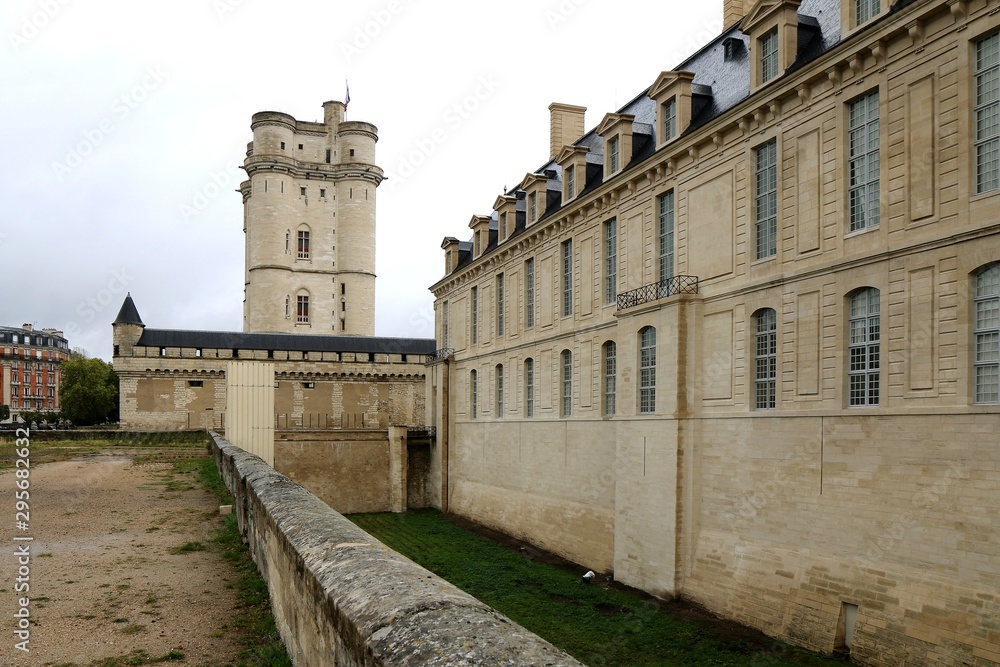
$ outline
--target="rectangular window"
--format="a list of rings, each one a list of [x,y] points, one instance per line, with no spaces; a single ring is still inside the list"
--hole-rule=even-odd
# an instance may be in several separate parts
[[[534,360],[529,358],[525,362],[525,374],[524,378],[525,386],[525,411],[526,417],[531,418],[534,416]]]
[[[873,288],[865,288],[850,299],[849,338],[849,406],[879,406],[880,385],[879,381],[880,365],[880,292]]]
[[[755,350],[755,409],[774,409],[776,405],[776,311],[772,309],[764,309],[756,317]]]
[[[562,313],[563,317],[572,315],[573,311],[573,257],[572,240],[568,240],[562,243]]]
[[[306,187],[300,187],[300,197],[306,197],[307,193],[307,191]]]
[[[479,257],[481,255],[480,234],[478,231],[474,233],[474,253],[475,257]]]
[[[776,256],[777,218],[777,186],[776,141],[773,140],[755,150],[755,226],[756,248],[755,259],[759,260]]]
[[[778,51],[778,30],[776,28],[763,36],[760,40],[760,83],[762,84],[774,78],[778,75],[779,64]]]
[[[620,160],[619,151],[619,138],[615,136],[608,139],[608,156],[609,174],[616,173],[619,169]]]
[[[879,13],[880,9],[880,0],[854,0],[855,20],[855,27],[868,21]]]
[[[332,153],[331,149],[327,149],[326,152],[326,158],[325,160],[328,165],[329,163],[330,165],[332,156],[331,153]]]
[[[537,217],[537,197],[536,193],[531,193],[528,198],[529,222],[534,222]]]
[[[573,165],[566,167],[566,199],[572,199],[575,195],[575,169]]]
[[[301,295],[297,297],[297,323],[309,323],[309,297],[305,295]]]
[[[674,255],[674,192],[670,191],[659,197],[659,237],[658,241],[659,249],[659,280],[661,284],[665,283],[673,277],[675,268]]]
[[[320,195],[319,195],[321,199],[325,199],[326,197],[326,189],[321,188],[320,191]]]
[[[298,259],[310,259],[310,232],[302,230],[298,232],[298,250],[297,255]]]
[[[441,347],[446,350],[449,346],[449,322],[450,318],[449,305],[449,301],[444,301],[442,307],[442,343]]]
[[[1000,32],[976,42],[975,67],[975,143],[976,165],[976,193],[984,193],[1000,188]]]
[[[187,385],[191,388],[200,388],[204,386],[202,380],[189,380]]]
[[[568,350],[564,350],[561,355],[561,379],[561,417],[569,417],[572,413],[572,353]]]
[[[478,287],[473,286],[471,290],[471,319],[471,340],[472,344],[478,344]]]
[[[504,336],[504,315],[504,303],[505,299],[504,290],[504,274],[497,274],[496,282],[497,304],[497,318],[496,322],[497,336]]]
[[[613,416],[616,411],[616,345],[613,341],[609,341],[604,346],[604,416]]]
[[[609,304],[615,303],[617,295],[617,223],[615,218],[604,223],[605,275],[605,303]]]
[[[535,312],[535,281],[534,258],[529,258],[525,263],[525,324],[526,328],[531,328],[534,326]]]
[[[879,117],[879,91],[874,91],[849,104],[849,190],[850,232],[878,226],[880,217],[880,140]]]
[[[507,224],[507,213],[501,213],[499,222],[500,236],[500,240],[506,239],[508,235]]]
[[[672,98],[663,104],[662,108],[663,126],[663,141],[669,141],[676,137],[677,129],[677,102],[676,98]]]

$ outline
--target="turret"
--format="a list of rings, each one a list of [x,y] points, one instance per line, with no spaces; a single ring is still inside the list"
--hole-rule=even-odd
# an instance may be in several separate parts
[[[133,348],[138,342],[142,335],[144,329],[144,325],[138,313],[130,293],[128,293],[113,324],[113,334],[114,356],[131,356]]]

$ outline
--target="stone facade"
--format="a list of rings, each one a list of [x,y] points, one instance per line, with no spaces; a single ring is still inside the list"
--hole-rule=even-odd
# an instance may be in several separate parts
[[[384,173],[375,164],[376,127],[370,123],[344,120],[345,104],[334,101],[324,103],[324,123],[304,122],[280,112],[259,112],[252,117],[253,142],[249,143],[244,168],[249,178],[240,185],[244,206],[244,230],[246,237],[246,266],[243,331],[374,336],[375,324],[375,195]]]
[[[69,359],[70,351],[68,342],[61,332],[54,329],[35,330],[29,322],[19,327],[0,327],[0,404],[10,407],[10,420],[16,420],[19,413],[34,411],[60,411],[59,387],[61,383],[61,364]]]
[[[494,203],[493,215],[472,217],[472,241],[444,240],[446,276],[433,286],[439,345],[455,351],[427,368],[427,406],[439,433],[429,469],[433,502],[660,596],[683,596],[791,642],[822,651],[842,650],[864,665],[1000,663],[1000,537],[992,508],[1000,505],[1000,408],[996,341],[1000,336],[1000,139],[997,135],[1000,14],[988,0],[877,2],[729,0],[724,34],[673,70],[651,75],[652,87],[578,139]]]
[[[123,430],[223,429],[225,425],[227,363],[235,359],[273,362],[275,369],[275,427],[281,429],[318,428],[354,428],[385,429],[392,425],[425,426],[425,359],[433,354],[433,341],[376,337],[271,335],[224,332],[192,332],[144,328],[129,295],[114,326],[114,366],[120,380],[120,417]]]

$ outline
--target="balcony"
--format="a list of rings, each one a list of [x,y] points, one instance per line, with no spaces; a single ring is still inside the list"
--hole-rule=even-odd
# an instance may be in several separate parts
[[[678,294],[697,294],[699,290],[699,279],[695,276],[678,275],[665,280],[622,293],[617,295],[617,310],[621,311],[632,307],[666,298]]]

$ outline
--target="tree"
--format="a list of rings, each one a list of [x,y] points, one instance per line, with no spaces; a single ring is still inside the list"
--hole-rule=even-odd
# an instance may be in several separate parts
[[[10,418],[10,410],[9,406],[4,404],[5,405],[0,405],[0,421],[5,421]]]
[[[62,416],[76,425],[90,425],[118,421],[119,389],[118,378],[111,364],[97,358],[87,358],[83,355],[74,353],[69,360],[62,365],[62,382],[60,388],[60,397],[62,408]]]

